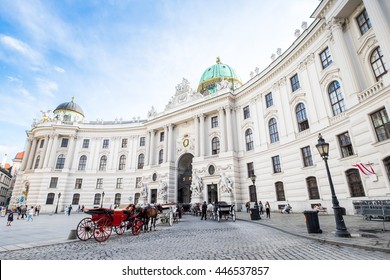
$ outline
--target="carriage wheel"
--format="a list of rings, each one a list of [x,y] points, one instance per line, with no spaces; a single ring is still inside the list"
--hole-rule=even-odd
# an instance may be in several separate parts
[[[235,210],[232,210],[232,219],[234,223],[236,220],[236,215]]]
[[[120,225],[119,226],[115,226],[114,229],[114,231],[117,233],[115,234],[122,235],[124,233],[127,228],[128,221],[122,221]]]
[[[134,221],[133,225],[132,226],[132,234],[135,235],[139,235],[141,231],[143,224],[141,221]]]
[[[220,222],[221,218],[221,216],[219,210],[217,210],[217,221]]]
[[[171,212],[169,212],[169,226],[173,226],[173,213]]]
[[[106,218],[102,218],[95,222],[95,227],[94,236],[95,240],[99,242],[103,242],[107,240],[110,236],[112,232],[111,219],[104,217]]]
[[[91,218],[83,218],[79,223],[76,230],[76,234],[79,239],[83,241],[89,240],[94,234],[94,223]]]

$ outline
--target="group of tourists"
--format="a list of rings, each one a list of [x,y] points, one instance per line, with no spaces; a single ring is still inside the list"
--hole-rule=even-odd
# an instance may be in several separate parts
[[[259,210],[259,214],[262,215],[264,214],[264,208],[265,210],[266,218],[270,219],[270,215],[271,209],[270,205],[268,201],[263,205],[262,201],[259,201],[259,203],[255,202],[255,206],[254,204],[255,209],[257,206]],[[248,214],[249,213],[250,207],[250,203],[249,200],[246,204],[246,208]]]
[[[26,218],[27,221],[33,221],[33,216],[39,216],[40,211],[41,207],[40,205],[28,207],[27,205],[20,205],[22,206],[17,206],[15,210],[15,208],[11,208],[8,214],[6,226],[10,226],[14,219],[14,214],[17,214],[17,220],[23,220]]]

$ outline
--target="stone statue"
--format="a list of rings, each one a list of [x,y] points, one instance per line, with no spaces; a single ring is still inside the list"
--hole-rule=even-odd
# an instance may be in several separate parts
[[[191,186],[192,195],[198,195],[202,193],[203,187],[203,183],[201,178],[194,172],[193,175]]]
[[[146,198],[147,198],[148,195],[147,186],[146,184],[142,183],[141,193],[141,197]]]
[[[167,183],[162,181],[163,180],[160,180],[158,194],[160,198],[164,198],[164,200],[167,196]]]
[[[223,193],[231,193],[233,189],[232,187],[233,183],[228,177],[225,173],[222,173],[219,181],[219,185]]]

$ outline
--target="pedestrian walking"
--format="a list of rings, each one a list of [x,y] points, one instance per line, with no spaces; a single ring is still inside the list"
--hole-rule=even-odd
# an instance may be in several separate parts
[[[34,208],[32,205],[29,211],[28,210],[27,221],[33,221],[34,209]]]
[[[27,209],[27,205],[23,205],[21,208],[21,219],[24,220],[24,217],[28,215],[26,215]]]
[[[11,211],[8,215],[7,222],[6,226],[11,226],[11,224],[13,221],[14,210],[12,208]]]
[[[207,204],[205,200],[202,206],[201,215],[201,220],[203,220],[203,217],[206,221],[207,219],[207,215],[206,217],[207,209]]]
[[[250,203],[249,201],[248,201],[245,206],[246,206],[246,210],[248,214],[249,213]]]
[[[266,201],[265,205],[266,213],[266,217],[270,219],[270,206],[268,201]]]
[[[39,204],[37,207],[37,216],[39,216],[40,211],[41,207]]]
[[[67,216],[68,215],[69,217],[72,209],[72,205],[69,205],[68,210]]]
[[[259,201],[259,211],[261,216],[264,212],[263,209],[263,205],[261,201]]]

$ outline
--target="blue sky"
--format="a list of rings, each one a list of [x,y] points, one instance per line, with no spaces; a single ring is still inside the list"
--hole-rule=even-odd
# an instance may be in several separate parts
[[[285,50],[295,41],[294,30],[300,28],[303,21],[312,22],[310,16],[320,2],[316,0],[168,0],[161,1],[141,0],[109,0],[105,1],[91,0],[61,0],[43,1],[1,0],[0,5],[0,161],[6,153],[10,164],[18,151],[23,151],[26,140],[26,130],[30,129],[34,118],[41,118],[40,110],[53,110],[60,104],[71,100],[75,95],[75,102],[83,108],[87,122],[98,119],[109,120],[120,118],[127,120],[137,117],[146,118],[148,110],[154,105],[158,112],[163,111],[171,96],[175,94],[176,85],[186,78],[195,90],[204,70],[214,64],[217,56],[221,56],[221,61],[233,67],[245,83],[249,78],[249,73],[258,67],[262,70],[271,62],[270,56],[279,48]]]

